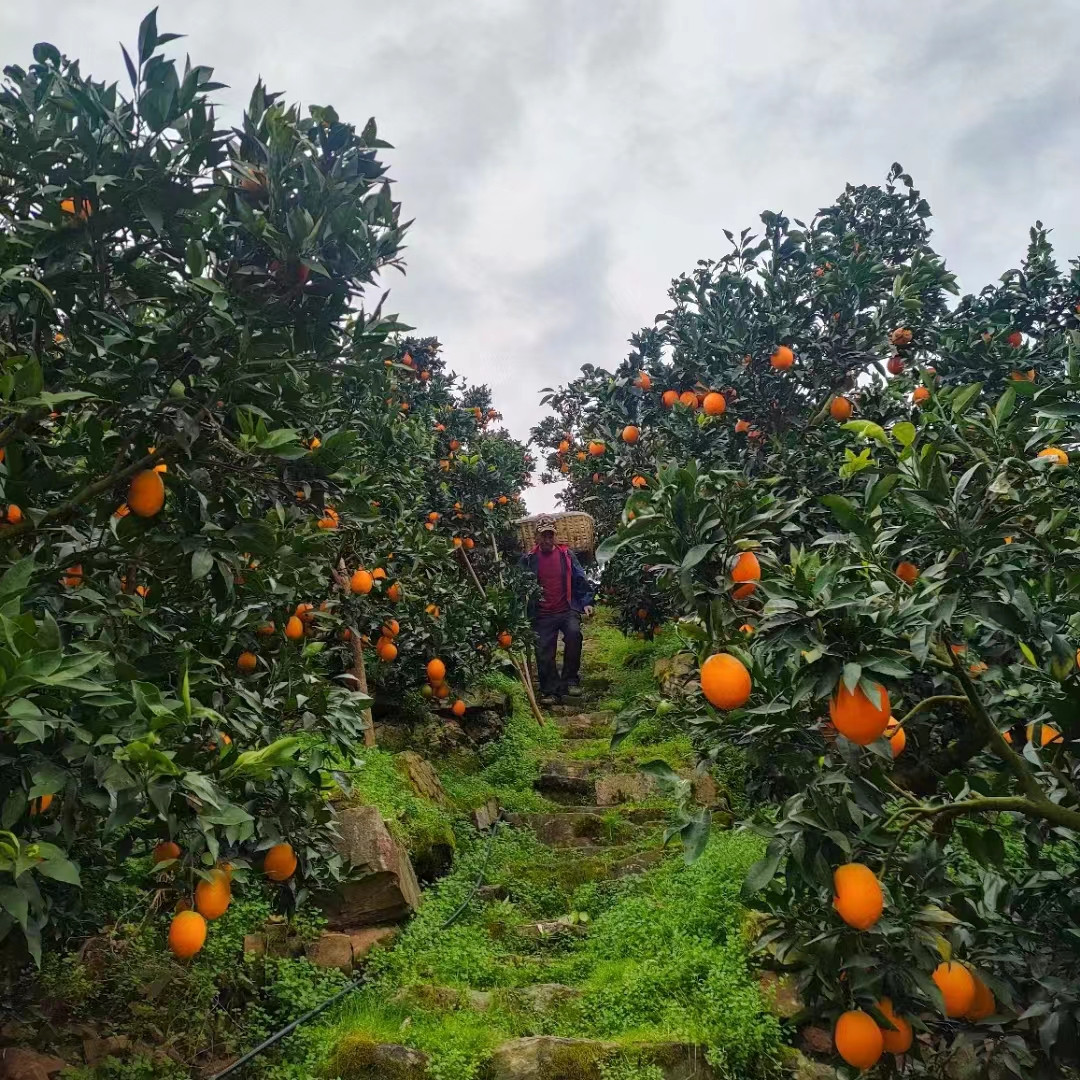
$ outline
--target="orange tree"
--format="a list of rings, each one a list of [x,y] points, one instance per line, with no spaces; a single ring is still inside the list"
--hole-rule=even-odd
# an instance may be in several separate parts
[[[768,915],[762,942],[770,959],[798,976],[808,1018],[836,1022],[836,1050],[853,1069],[891,1060],[914,1075],[940,1075],[943,1056],[974,1054],[980,1074],[1053,1077],[1077,1057],[1077,832],[1080,828],[1080,684],[1076,648],[1080,635],[1080,488],[1074,465],[1080,431],[1080,267],[1058,270],[1039,224],[1022,268],[950,309],[951,276],[929,246],[928,207],[897,165],[884,188],[851,188],[807,225],[766,213],[764,235],[732,237],[732,254],[675,281],[657,343],[636,351],[614,375],[592,370],[552,395],[567,442],[604,442],[607,511],[620,525],[598,552],[602,559],[637,560],[639,579],[680,608],[684,638],[701,659],[702,696],[687,717],[708,752],[736,744],[747,753],[749,784],[765,808],[751,822],[770,841],[745,890]],[[596,481],[574,457],[570,498],[594,498]],[[551,422],[536,434],[558,461]],[[633,443],[617,437],[628,422],[641,429]]]
[[[238,131],[219,125],[208,99],[217,87],[209,68],[167,60],[152,12],[125,58],[131,93],[91,79],[50,44],[37,45],[29,68],[7,67],[0,95],[0,465],[3,646],[0,663],[0,938],[23,941],[38,959],[45,930],[60,938],[87,928],[79,897],[80,876],[108,874],[120,859],[155,848],[174,891],[220,887],[212,871],[223,860],[241,879],[260,863],[290,904],[345,872],[334,854],[328,795],[344,782],[357,740],[369,733],[360,681],[391,695],[423,681],[425,661],[437,650],[455,677],[467,678],[483,666],[499,631],[520,634],[524,620],[491,555],[477,561],[491,585],[480,604],[460,601],[465,576],[448,529],[425,530],[423,514],[463,504],[462,532],[490,542],[519,509],[513,500],[529,473],[524,448],[495,430],[485,388],[465,388],[441,371],[429,342],[422,372],[406,363],[408,328],[363,300],[379,272],[398,265],[404,227],[390,189],[374,120],[359,130],[322,106],[303,114],[257,85]],[[441,426],[467,422],[467,450],[445,474]],[[197,943],[197,925],[173,944],[180,955]]]

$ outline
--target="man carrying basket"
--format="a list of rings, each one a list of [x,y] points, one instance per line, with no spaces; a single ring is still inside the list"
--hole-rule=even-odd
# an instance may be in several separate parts
[[[536,577],[540,587],[540,596],[530,602],[529,614],[537,639],[537,663],[542,704],[555,704],[565,695],[580,696],[580,665],[582,646],[580,615],[591,616],[593,612],[592,588],[578,560],[566,545],[556,543],[555,519],[541,516],[536,525],[537,544],[522,559],[523,568]],[[562,672],[558,669],[557,658],[558,637],[561,632],[564,645]]]

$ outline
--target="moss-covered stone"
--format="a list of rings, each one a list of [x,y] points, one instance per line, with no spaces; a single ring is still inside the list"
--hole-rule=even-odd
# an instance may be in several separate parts
[[[325,1075],[343,1080],[424,1080],[428,1075],[428,1055],[402,1045],[379,1043],[364,1033],[354,1032],[343,1037],[337,1044],[327,1064]]]

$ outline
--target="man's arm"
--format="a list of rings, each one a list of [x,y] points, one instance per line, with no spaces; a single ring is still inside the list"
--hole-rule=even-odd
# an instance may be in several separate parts
[[[572,582],[572,592],[575,585],[579,587],[581,591],[582,607],[585,615],[592,615],[594,599],[591,584],[574,552],[570,551]]]

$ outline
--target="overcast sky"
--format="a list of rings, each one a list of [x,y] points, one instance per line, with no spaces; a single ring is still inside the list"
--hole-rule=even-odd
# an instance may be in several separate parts
[[[966,290],[976,290],[1019,261],[1033,220],[1052,226],[1061,262],[1080,253],[1080,5],[1073,0],[898,0],[889,4],[850,0],[320,0],[305,4],[280,0],[164,0],[158,29],[188,34],[170,47],[216,69],[223,105],[238,110],[258,74],[292,101],[334,105],[347,121],[377,117],[406,217],[417,219],[408,237],[408,277],[392,277],[394,309],[422,333],[439,336],[451,366],[471,380],[489,383],[513,433],[523,438],[539,416],[538,390],[570,378],[585,361],[612,367],[625,355],[627,337],[664,308],[670,277],[726,249],[721,229],[753,226],[765,207],[808,218],[850,182],[879,182],[895,159],[911,173],[935,212],[936,243]],[[119,39],[131,47],[150,0],[0,0],[0,62],[27,64],[34,41],[50,40],[97,78],[123,78]],[[533,511],[553,506],[553,488],[528,493]]]

